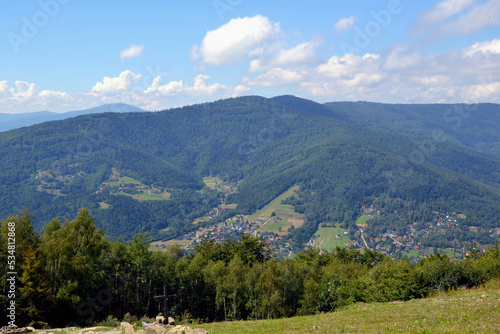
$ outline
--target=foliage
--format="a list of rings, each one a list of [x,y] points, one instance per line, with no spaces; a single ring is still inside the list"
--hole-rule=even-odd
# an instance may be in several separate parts
[[[226,197],[227,203],[238,203],[234,213],[249,214],[263,207],[292,186],[300,186],[300,192],[289,202],[307,218],[303,226],[292,231],[293,249],[301,249],[322,222],[333,222],[354,230],[361,205],[383,198],[388,207],[401,200],[408,208],[405,216],[376,222],[376,231],[400,228],[429,216],[432,210],[461,212],[467,216],[465,224],[490,228],[500,220],[499,204],[500,162],[490,147],[498,143],[498,105],[478,105],[462,132],[446,128],[450,141],[434,140],[428,136],[428,126],[442,123],[437,117],[455,106],[441,105],[394,105],[359,103],[341,103],[323,105],[290,96],[269,99],[249,96],[151,113],[92,114],[0,133],[0,212],[18,212],[27,207],[36,215],[33,221],[36,230],[55,216],[67,221],[85,206],[110,238],[131,240],[138,233],[149,232],[154,239],[171,239],[195,230],[193,220],[206,214]],[[113,168],[145,185],[173,193],[169,200],[145,201],[97,191],[111,176]],[[228,182],[238,182],[238,192],[226,195],[202,186],[205,176],[216,176]],[[484,232],[480,235],[464,232],[457,236],[460,242],[476,240],[483,244],[492,244],[496,241]],[[449,236],[430,239],[428,246],[450,246]],[[412,153],[423,154],[424,159],[411,159]],[[107,203],[107,209],[101,208],[100,203]]]
[[[0,227],[2,241],[8,234],[8,221],[16,222],[20,233],[18,243],[22,256],[17,257],[20,313],[19,324],[25,325],[31,322],[47,323],[52,326],[87,325],[94,323],[116,323],[117,319],[136,319],[145,315],[156,316],[160,305],[153,297],[163,294],[163,286],[167,286],[167,294],[178,295],[169,299],[169,315],[204,322],[226,320],[271,319],[335,311],[359,303],[403,301],[425,297],[443,291],[459,291],[463,288],[477,287],[491,280],[500,278],[500,243],[461,261],[452,261],[445,255],[436,254],[415,264],[402,260],[394,260],[370,249],[363,252],[349,248],[337,248],[328,254],[323,254],[316,250],[307,250],[280,262],[268,255],[266,244],[253,237],[243,235],[238,241],[230,240],[216,245],[206,238],[193,254],[187,256],[177,247],[155,252],[149,249],[151,239],[145,234],[138,235],[131,241],[112,241],[105,238],[102,230],[97,229],[93,217],[83,208],[73,220],[62,224],[56,219],[45,226],[43,234],[39,237],[32,229],[29,212],[24,211],[18,216],[9,216],[9,220],[3,220]],[[1,269],[2,280],[0,288],[5,289],[5,269]],[[8,255],[4,246],[0,253],[2,259]],[[6,307],[6,298],[0,301],[2,310]]]

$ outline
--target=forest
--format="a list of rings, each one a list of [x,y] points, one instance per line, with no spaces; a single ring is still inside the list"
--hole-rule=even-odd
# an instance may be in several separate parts
[[[149,320],[163,310],[154,297],[162,294],[165,285],[169,294],[177,294],[176,298],[169,301],[169,315],[184,321],[206,322],[247,319],[271,319],[335,311],[354,303],[402,301],[425,297],[437,291],[446,291],[464,287],[475,287],[500,276],[500,243],[485,249],[474,245],[466,259],[460,261],[450,260],[446,255],[434,254],[414,265],[405,259],[395,260],[368,249],[363,252],[349,248],[336,248],[326,255],[310,249],[303,251],[296,256],[279,262],[271,256],[265,242],[244,234],[237,240],[227,240],[220,245],[205,238],[191,254],[186,254],[177,246],[172,246],[165,251],[150,251],[150,238],[147,233],[137,235],[131,240],[108,240],[87,209],[81,209],[73,220],[64,222],[54,219],[45,225],[41,234],[32,225],[33,216],[26,210],[0,221],[0,262],[10,264],[0,268],[1,314],[8,314],[7,307],[15,300],[17,326],[33,325],[37,328],[98,324],[123,319]],[[8,280],[10,272],[16,272],[14,291]],[[8,247],[10,237],[15,239],[15,248]],[[9,318],[1,317],[0,325],[5,325]]]
[[[457,106],[371,104],[367,103],[321,104],[290,96],[268,99],[255,95],[148,113],[109,113],[86,115],[0,133],[0,218],[27,208],[32,213],[35,230],[40,234],[45,223],[56,217],[64,221],[71,219],[85,206],[110,240],[132,240],[137,233],[147,232],[155,240],[168,240],[198,229],[192,222],[223,202],[237,204],[232,214],[250,214],[263,207],[292,186],[299,186],[299,194],[290,204],[306,218],[303,225],[291,234],[294,249],[301,249],[322,223],[333,223],[355,229],[360,207],[378,201],[401,203],[409,210],[397,221],[390,217],[378,220],[373,233],[394,229],[396,224],[405,226],[430,215],[433,210],[459,212],[467,216],[463,227],[476,226],[486,230],[499,227],[500,215],[500,161],[494,151],[497,140],[490,125],[498,123],[498,105],[479,105],[467,120],[463,119],[457,129],[452,128],[456,122],[446,122],[439,137],[426,127],[440,124],[435,115]],[[99,192],[99,187],[110,179],[113,169],[141,184],[173,193],[169,199],[160,201],[138,200],[129,196]],[[218,177],[227,182],[238,184],[237,192],[226,194],[214,191],[205,186],[202,177]],[[463,233],[457,242],[474,241],[475,235]],[[491,244],[494,240],[483,235],[480,244]],[[479,135],[481,126],[488,130],[488,135]]]

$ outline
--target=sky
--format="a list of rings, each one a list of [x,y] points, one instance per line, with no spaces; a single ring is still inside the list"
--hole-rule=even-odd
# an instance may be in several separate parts
[[[85,109],[109,103],[127,103],[151,111],[247,95],[275,96],[289,94],[321,102],[344,101],[368,101],[390,103],[472,103],[487,102],[500,103],[500,0],[355,0],[351,1],[323,0],[150,0],[142,1],[120,0],[32,0],[12,1],[0,0],[0,113],[17,113],[43,111],[62,112]]]

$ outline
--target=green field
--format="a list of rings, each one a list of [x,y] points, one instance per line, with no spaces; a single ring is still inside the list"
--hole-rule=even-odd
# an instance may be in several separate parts
[[[203,324],[195,327],[207,329],[211,334],[226,333],[264,333],[408,333],[500,333],[500,282],[496,281],[488,284],[488,288],[480,288],[472,290],[460,290],[447,295],[443,293],[434,297],[404,302],[377,303],[369,304],[361,303],[350,306],[337,312],[308,316],[270,320],[223,322]]]
[[[112,174],[110,178],[106,183],[110,186],[115,187],[134,187],[139,190],[142,190],[142,193],[129,194],[123,191],[118,192],[116,194],[124,196],[128,196],[133,198],[139,201],[162,200],[169,200],[172,194],[168,192],[158,192],[159,190],[155,188],[146,186],[139,181],[127,176],[122,175],[114,168],[112,168]]]
[[[215,190],[217,185],[216,178],[212,177],[204,177],[203,180],[206,186],[213,190]]]
[[[317,232],[313,235],[317,237],[315,241],[315,246],[324,250],[330,250],[336,247],[343,247],[352,240],[348,236],[343,234],[345,230],[340,228],[324,227],[319,227]],[[335,237],[340,233],[341,238]]]
[[[366,215],[363,215],[357,219],[356,224],[359,225],[365,225],[368,221],[369,219],[370,221],[370,217]]]
[[[254,221],[261,219],[267,220],[267,219],[280,217],[283,220],[275,222],[270,221],[265,223],[259,230],[275,232],[278,233],[280,225],[282,229],[281,234],[286,234],[288,229],[293,225],[297,228],[303,225],[305,217],[303,214],[297,213],[292,205],[282,204],[282,201],[291,197],[292,196],[297,195],[296,192],[299,188],[299,186],[294,186],[289,189],[277,197],[264,207],[253,214],[245,218],[245,220]],[[275,216],[271,216],[274,212]]]

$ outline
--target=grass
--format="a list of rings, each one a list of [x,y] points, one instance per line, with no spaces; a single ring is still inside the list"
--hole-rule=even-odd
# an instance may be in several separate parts
[[[353,305],[337,312],[308,316],[270,320],[225,322],[204,324],[198,326],[208,330],[211,334],[226,333],[271,333],[275,334],[282,333],[500,333],[500,280],[488,284],[489,287],[470,290],[462,290],[448,294],[443,293],[430,298],[401,302],[380,303],[366,304],[362,303]]]
[[[103,209],[108,209],[110,208],[110,204],[103,202],[99,202],[100,208]]]
[[[368,221],[369,219],[370,221],[370,217],[366,215],[363,215],[357,219],[356,224],[356,225],[360,225],[365,226]]]
[[[403,253],[405,254],[410,258],[418,258],[418,257],[420,253],[420,251],[418,250],[410,250],[410,251]]]
[[[318,237],[315,242],[316,246],[321,248],[323,250],[330,250],[338,246],[343,247],[352,240],[347,236],[342,233],[346,230],[341,228],[327,227],[319,227],[315,235]],[[335,237],[340,233],[341,238]]]
[[[282,205],[282,201],[291,197],[296,194],[296,192],[299,188],[299,186],[294,186],[289,189],[277,197],[264,207],[246,218],[254,221],[262,217],[270,217],[272,213],[278,209],[281,206],[280,212],[286,211],[289,216],[298,217],[298,219],[304,219],[303,215],[294,212],[293,206],[287,206],[286,208]]]
[[[217,184],[215,178],[211,177],[204,177],[203,180],[206,186],[213,190],[215,190]]]
[[[175,244],[178,244],[181,248],[185,248],[192,241],[188,240],[170,240],[168,241],[160,241],[151,243],[150,248],[152,250],[161,250],[165,249],[165,250],[169,247]],[[164,244],[165,248],[160,247]]]
[[[136,189],[142,190],[142,193],[133,194],[129,194],[123,191],[116,193],[114,193],[123,196],[127,196],[139,201],[164,200],[169,200],[172,193],[166,192],[155,193],[151,191],[158,191],[158,189],[153,188],[149,188],[143,184],[139,181],[127,176],[120,174],[113,166],[112,170],[112,174],[109,180],[117,180],[115,181],[106,181],[110,186],[117,187],[125,187],[134,186],[138,188]]]
[[[253,214],[245,218],[245,220],[254,221],[258,219],[267,219],[276,217],[280,217],[283,220],[276,222],[269,221],[263,224],[259,230],[264,231],[268,231],[283,235],[287,234],[288,229],[293,225],[296,228],[301,227],[305,219],[305,215],[295,212],[294,206],[285,204],[282,204],[282,201],[294,196],[299,188],[299,186],[293,186],[270,202],[264,207]],[[279,232],[279,227],[282,227],[281,232]],[[271,216],[274,212],[274,217]]]

